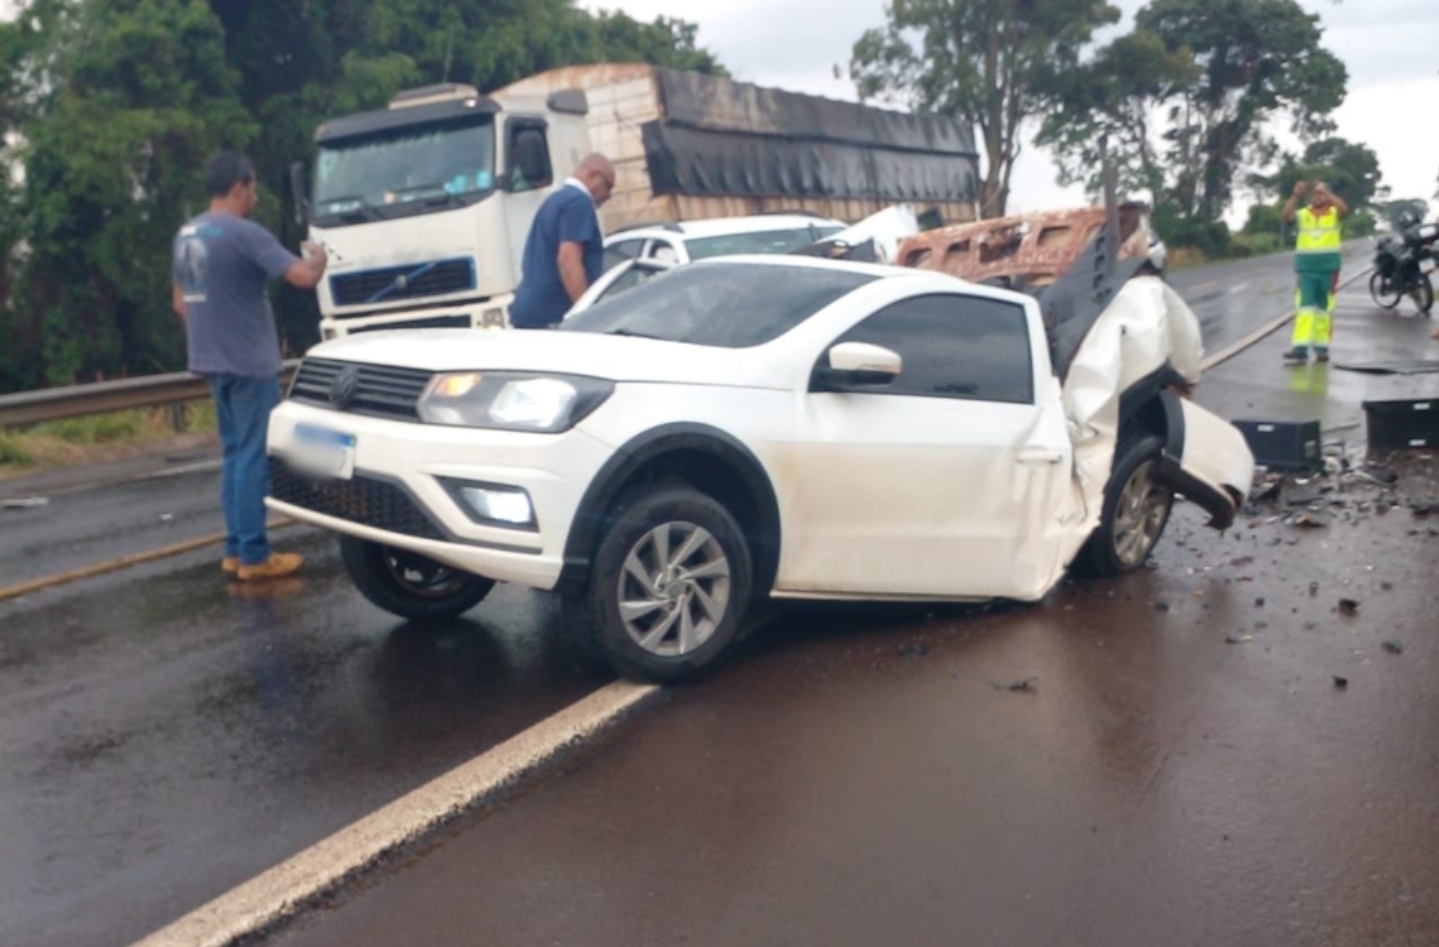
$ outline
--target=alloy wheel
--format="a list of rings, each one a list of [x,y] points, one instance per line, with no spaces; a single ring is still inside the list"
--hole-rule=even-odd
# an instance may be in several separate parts
[[[619,577],[618,611],[626,633],[643,650],[661,657],[682,657],[703,645],[716,631],[728,610],[731,590],[731,566],[722,546],[710,532],[692,523],[672,522],[659,525],[642,536],[629,551]]]
[[[1143,563],[1157,542],[1164,528],[1173,498],[1172,492],[1156,483],[1151,476],[1153,463],[1147,461],[1136,468],[1125,485],[1117,504],[1113,534],[1115,555],[1129,569]]]

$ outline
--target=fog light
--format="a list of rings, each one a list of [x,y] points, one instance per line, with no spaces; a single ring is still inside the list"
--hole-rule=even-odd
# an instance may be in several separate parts
[[[478,518],[498,523],[520,527],[534,526],[533,506],[527,492],[522,489],[491,486],[461,485],[458,493]]]

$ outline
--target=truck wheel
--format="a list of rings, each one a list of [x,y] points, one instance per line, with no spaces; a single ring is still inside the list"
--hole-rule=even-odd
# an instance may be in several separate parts
[[[709,667],[735,641],[751,597],[753,567],[749,547],[738,524],[721,503],[687,486],[651,485],[626,495],[610,518],[582,593],[564,600],[566,624],[581,651],[600,653],[621,676],[644,681],[670,684],[695,677]]]
[[[1105,492],[1100,524],[1075,559],[1074,570],[1079,574],[1094,577],[1115,576],[1142,568],[1163,533],[1174,502],[1174,491],[1155,482],[1152,476],[1155,464],[1160,459],[1163,443],[1157,436],[1146,434],[1122,440],[1116,450],[1115,461]]]
[[[342,558],[351,580],[366,599],[380,608],[402,618],[419,621],[449,619],[460,615],[479,604],[495,586],[495,581],[445,566],[419,554],[349,536],[341,536],[340,543]]]

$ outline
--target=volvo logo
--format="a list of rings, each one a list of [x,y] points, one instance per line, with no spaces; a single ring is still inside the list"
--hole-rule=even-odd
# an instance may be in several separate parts
[[[334,407],[343,410],[353,401],[359,387],[360,373],[356,366],[351,365],[343,368],[333,380],[329,390],[329,400]]]

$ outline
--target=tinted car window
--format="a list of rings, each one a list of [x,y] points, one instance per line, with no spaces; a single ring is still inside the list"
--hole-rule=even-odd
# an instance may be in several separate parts
[[[977,297],[954,295],[932,295],[903,300],[874,313],[837,341],[870,343],[893,350],[902,357],[902,371],[898,378],[884,388],[866,388],[874,393],[1028,404],[1034,401],[1032,361],[1028,325],[1023,307],[1012,303]]]
[[[804,228],[760,231],[686,240],[686,247],[691,260],[696,260],[726,255],[763,254],[775,254],[788,253],[838,232],[841,228],[833,226],[810,225]]]
[[[876,278],[866,274],[811,267],[719,263],[676,268],[650,279],[630,291],[606,299],[563,323],[560,330],[640,336],[716,347],[741,348],[763,344],[779,337],[834,301]]]

